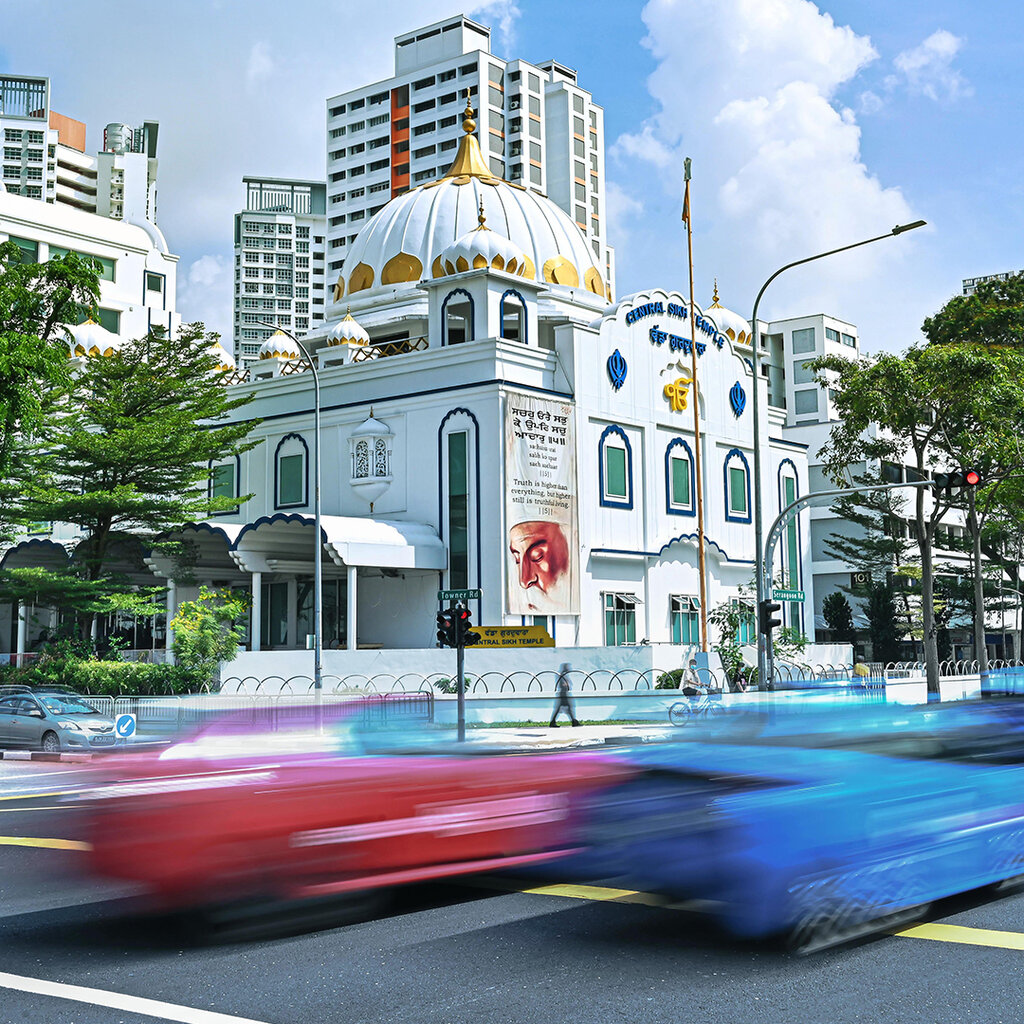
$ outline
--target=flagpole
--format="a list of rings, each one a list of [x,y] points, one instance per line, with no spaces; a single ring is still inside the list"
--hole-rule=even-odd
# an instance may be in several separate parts
[[[693,408],[695,447],[694,459],[698,538],[698,556],[701,648],[704,653],[709,651],[707,617],[706,571],[703,496],[702,454],[699,405],[699,396],[694,307],[694,290],[690,204],[691,158],[684,159],[684,177],[685,183],[682,219],[686,226],[689,273],[689,300],[693,394]]]

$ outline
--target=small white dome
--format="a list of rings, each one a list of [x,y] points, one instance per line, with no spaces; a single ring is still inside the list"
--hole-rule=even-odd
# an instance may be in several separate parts
[[[370,436],[389,436],[394,433],[389,426],[378,419],[374,418],[371,407],[370,414],[367,419],[352,431],[351,438]]]
[[[233,371],[237,369],[236,361],[233,355],[228,351],[218,342],[214,342],[210,346],[208,351],[210,355],[218,360],[216,371]]]
[[[121,338],[103,327],[90,318],[81,324],[67,328],[69,335],[69,356],[110,356],[121,350],[122,343]]]
[[[355,345],[362,346],[369,344],[370,339],[366,330],[347,312],[345,317],[330,329],[327,336],[327,346]]]
[[[488,228],[482,201],[480,202],[478,217],[478,227],[466,233],[447,246],[433,262],[449,276],[469,270],[489,267],[520,276],[526,274],[527,256],[508,238]]]
[[[742,345],[751,345],[751,324],[739,314],[722,306],[719,300],[716,280],[712,304],[704,310],[705,316],[713,321],[720,332],[724,334],[732,341]]]
[[[291,360],[302,359],[302,354],[296,341],[278,329],[264,341],[259,350],[258,355],[259,359],[281,358]]]

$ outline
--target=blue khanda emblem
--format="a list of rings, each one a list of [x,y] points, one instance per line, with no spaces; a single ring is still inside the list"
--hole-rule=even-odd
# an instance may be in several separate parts
[[[621,388],[625,381],[627,373],[627,365],[626,361],[617,348],[608,359],[607,364],[608,372],[612,386],[617,391]]]
[[[734,412],[737,417],[741,416],[744,410],[746,402],[746,397],[745,392],[738,380],[730,390],[729,396],[731,405]]]

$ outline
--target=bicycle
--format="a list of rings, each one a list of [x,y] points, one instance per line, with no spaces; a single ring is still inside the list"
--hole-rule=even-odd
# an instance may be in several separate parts
[[[684,689],[683,694],[686,699],[675,702],[669,707],[668,714],[670,723],[675,726],[684,726],[701,716],[711,719],[719,717],[725,710],[720,701],[721,691],[701,691],[693,690],[688,692]]]

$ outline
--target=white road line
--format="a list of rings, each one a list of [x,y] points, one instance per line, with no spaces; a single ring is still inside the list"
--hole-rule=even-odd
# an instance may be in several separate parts
[[[0,987],[41,995],[70,1000],[154,1017],[183,1024],[266,1024],[250,1019],[217,1012],[181,1006],[161,1001],[97,989],[42,980],[0,972]]]

